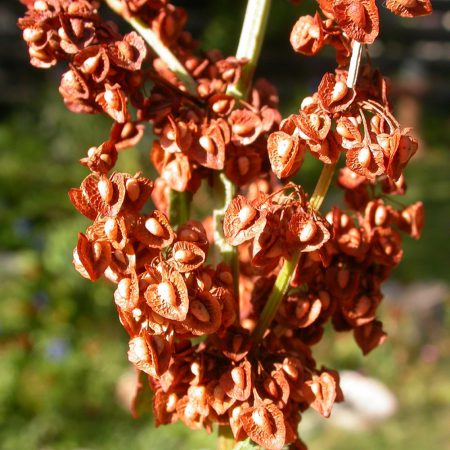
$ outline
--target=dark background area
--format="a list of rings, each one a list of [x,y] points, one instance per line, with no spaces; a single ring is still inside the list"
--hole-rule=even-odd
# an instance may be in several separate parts
[[[111,123],[99,116],[76,116],[65,109],[57,90],[63,66],[44,71],[32,68],[15,22],[25,9],[18,1],[4,0],[0,4],[0,284],[3,297],[0,301],[0,450],[69,449],[214,449],[214,436],[191,431],[181,425],[154,430],[151,418],[132,419],[127,407],[134,380],[126,356],[127,338],[116,317],[110,285],[100,283],[92,284],[80,277],[70,265],[77,232],[86,228],[87,222],[74,211],[67,197],[68,188],[79,185],[87,172],[77,163],[89,147],[104,141]],[[424,201],[427,215],[422,239],[418,242],[405,238],[405,258],[386,288],[386,299],[379,314],[391,339],[364,359],[349,335],[329,333],[317,349],[319,363],[341,370],[354,371],[380,381],[390,391],[398,407],[387,416],[377,418],[350,401],[346,409],[338,409],[329,421],[308,412],[301,424],[303,436],[312,450],[368,449],[415,450],[448,448],[450,415],[449,257],[450,253],[450,154],[450,1],[432,1],[435,11],[431,16],[412,20],[396,18],[382,7],[380,40],[370,48],[371,58],[391,80],[396,114],[403,126],[413,126],[422,146],[405,174],[410,189],[404,202]],[[289,33],[298,16],[314,9],[315,2],[306,0],[296,7],[286,0],[274,0],[266,39],[257,73],[277,85],[284,114],[296,111],[302,98],[315,90],[323,73],[334,69],[333,51],[326,51],[312,59],[295,54],[289,46]],[[227,55],[235,52],[245,7],[245,1],[175,1],[189,11],[188,28],[205,48],[219,48]],[[151,137],[146,135],[142,143],[122,158],[121,169],[132,172],[142,169],[148,174],[151,170],[148,158]],[[310,159],[302,172],[302,184],[309,188],[315,182],[318,165]],[[363,386],[359,394],[363,400],[372,388]]]

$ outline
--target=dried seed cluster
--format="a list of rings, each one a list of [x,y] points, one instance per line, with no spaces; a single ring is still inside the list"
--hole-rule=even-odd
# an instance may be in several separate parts
[[[381,285],[402,258],[401,232],[419,239],[424,217],[422,202],[394,208],[388,196],[405,194],[404,167],[418,148],[411,131],[400,126],[390,110],[387,81],[369,64],[362,65],[355,87],[347,86],[348,68],[353,42],[371,43],[379,33],[379,17],[375,0],[318,0],[319,10],[314,16],[302,16],[294,25],[290,39],[295,52],[313,56],[327,43],[336,49],[337,70],[324,75],[315,94],[304,99],[298,111],[283,120],[277,108],[278,98],[275,90],[265,79],[254,82],[247,101],[229,95],[230,87],[240,81],[245,60],[222,56],[218,51],[200,52],[191,36],[184,31],[187,13],[164,0],[116,0],[122,17],[139,19],[181,62],[195,82],[197,92],[191,92],[161,58],[154,55],[136,32],[120,35],[115,24],[102,20],[98,12],[99,2],[92,0],[21,0],[27,8],[26,16],[18,21],[35,67],[48,68],[63,60],[69,65],[61,80],[60,91],[68,108],[75,112],[108,114],[114,121],[107,141],[88,150],[81,163],[91,171],[79,188],[70,189],[69,196],[76,210],[94,222],[79,237],[72,259],[79,274],[93,281],[103,276],[116,285],[114,300],[121,323],[129,335],[128,357],[154,392],[153,409],[157,426],[181,420],[193,429],[221,424],[230,427],[237,442],[248,437],[264,448],[278,450],[287,444],[296,449],[306,449],[297,432],[302,412],[310,406],[328,418],[334,403],[342,400],[338,372],[316,365],[311,347],[321,339],[325,325],[330,322],[336,331],[351,331],[365,355],[387,338],[375,313],[382,299]],[[204,179],[210,180],[214,171],[223,171],[237,188],[237,195],[224,209],[223,234],[230,245],[237,247],[240,268],[237,281],[226,263],[210,264],[211,218],[174,225],[168,218],[169,190],[195,193]],[[339,170],[337,183],[344,193],[346,209],[335,207],[322,217],[301,187],[287,180],[296,175],[309,154],[326,164],[336,164],[345,153],[345,165]],[[160,176],[154,183],[142,175],[113,172],[120,152],[140,141],[147,125],[156,136],[149,155]],[[282,263],[300,255],[286,294],[260,342],[251,334],[260,322]],[[387,0],[386,7],[405,18],[431,13],[430,0]],[[143,387],[137,389],[136,405]],[[157,208],[149,208],[150,198]]]

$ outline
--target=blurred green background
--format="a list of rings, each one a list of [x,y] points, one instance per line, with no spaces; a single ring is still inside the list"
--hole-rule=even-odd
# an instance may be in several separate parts
[[[214,448],[214,435],[189,430],[180,424],[155,430],[150,417],[134,420],[127,409],[134,376],[126,357],[127,337],[116,317],[111,287],[105,283],[92,284],[75,273],[71,263],[77,232],[85,229],[89,222],[75,212],[66,195],[69,188],[79,185],[87,171],[77,163],[89,147],[100,143],[106,138],[111,122],[98,116],[76,116],[65,109],[56,89],[62,68],[43,72],[28,67],[26,50],[14,25],[23,8],[11,0],[0,5],[0,291],[3,297],[0,301],[0,450],[73,449],[197,450]],[[330,450],[399,450],[450,449],[450,315],[449,310],[450,200],[449,155],[450,133],[450,15],[444,2],[435,1],[435,15],[414,21],[399,20],[383,12],[381,42],[372,47],[372,57],[392,79],[397,112],[403,126],[414,126],[423,146],[405,174],[410,187],[406,201],[424,200],[427,215],[423,238],[418,242],[405,238],[405,258],[386,287],[386,299],[379,312],[391,339],[364,359],[349,335],[330,333],[316,349],[319,363],[341,370],[353,370],[381,381],[397,400],[397,409],[390,418],[375,420],[366,417],[364,410],[354,410],[354,422],[323,419],[313,412],[306,414],[301,426],[303,438],[311,449]],[[279,86],[284,113],[294,112],[300,99],[315,89],[323,72],[334,68],[332,52],[310,59],[293,54],[287,42],[291,26],[308,5],[293,6],[286,0],[275,0],[259,73]],[[191,12],[188,28],[207,48],[216,47],[232,55],[237,42],[244,2],[176,1]],[[151,173],[148,157],[151,136],[146,136],[138,148],[123,153],[120,167],[131,172],[143,168],[147,175]],[[304,169],[305,186],[313,185],[318,166],[310,160]],[[344,411],[337,410],[337,420]]]

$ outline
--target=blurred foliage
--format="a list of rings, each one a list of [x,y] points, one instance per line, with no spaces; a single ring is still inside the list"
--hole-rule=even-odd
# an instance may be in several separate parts
[[[66,194],[70,187],[78,186],[88,171],[77,163],[89,147],[104,141],[111,122],[98,116],[77,116],[66,111],[52,84],[50,91],[42,90],[34,103],[25,109],[18,108],[0,124],[0,283],[3,296],[0,306],[0,450],[68,449],[117,450],[197,450],[214,448],[215,436],[202,431],[192,432],[181,424],[155,430],[151,418],[133,419],[126,405],[132,390],[132,372],[126,356],[127,338],[116,316],[111,286],[101,282],[93,284],[79,276],[71,266],[72,251],[78,233],[86,228],[88,221],[75,212]],[[450,327],[450,311],[442,304],[435,306],[428,315],[418,314],[392,302],[385,305],[381,314],[391,338],[387,343],[364,359],[349,335],[328,333],[317,349],[318,362],[334,368],[359,370],[384,382],[399,398],[400,408],[395,417],[371,429],[346,431],[332,426],[312,412],[307,413],[302,424],[304,438],[311,449],[330,450],[359,449],[421,450],[448,448],[450,415],[450,336],[444,331]],[[405,238],[405,257],[395,276],[401,283],[422,280],[448,280],[449,255],[450,203],[449,154],[443,143],[450,142],[450,120],[446,111],[437,111],[431,108],[424,111],[421,135],[427,145],[407,170],[410,189],[405,202],[424,200],[428,216],[422,239],[417,242]],[[203,31],[210,46],[217,46],[227,53],[232,53],[236,44],[227,37],[237,36],[240,24],[225,0],[210,3],[211,20]],[[138,148],[127,150],[120,160],[120,169],[131,172],[143,169],[148,176],[152,172],[148,158],[150,136],[146,136]],[[311,189],[319,166],[313,158],[308,158],[298,181]],[[268,39],[291,20],[283,6],[271,22]],[[306,92],[305,87],[293,86],[285,111],[295,111],[294,101]]]

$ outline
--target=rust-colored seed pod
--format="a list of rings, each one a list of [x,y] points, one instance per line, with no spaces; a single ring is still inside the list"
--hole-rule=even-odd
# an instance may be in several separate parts
[[[271,450],[279,450],[283,447],[286,440],[286,428],[283,414],[273,403],[263,404],[261,404],[245,409],[241,412],[240,418],[244,429],[247,434],[252,440],[266,449]]]
[[[313,408],[326,418],[330,416],[332,407],[336,399],[337,390],[335,378],[327,372],[325,371],[318,375],[313,375],[311,380],[306,381],[303,387],[303,393],[306,400],[310,405]]]
[[[431,13],[432,9],[431,0],[386,0],[386,7],[398,16],[411,18],[414,17],[427,15]]]
[[[186,241],[179,241],[174,244],[172,251],[172,259],[170,262],[178,271],[182,273],[189,272],[198,268],[204,263],[206,257],[204,251],[200,247],[193,243]]]
[[[383,331],[381,321],[374,320],[366,324],[355,328],[354,333],[355,340],[365,356],[367,354],[385,341],[388,335]]]
[[[169,274],[168,279],[165,279],[157,284],[150,284],[144,294],[144,296],[148,304],[156,313],[165,318],[180,322],[185,320],[186,318],[189,307],[189,301],[187,289],[185,282],[180,273],[174,271]]]
[[[77,271],[84,277],[94,281],[98,279],[103,274],[110,263],[111,259],[111,248],[109,243],[105,241],[100,241],[90,242],[88,238],[83,234],[79,232],[77,245],[73,252],[73,263]]]
[[[221,307],[217,299],[208,292],[204,291],[197,293],[196,297],[190,299],[188,315],[182,325],[194,335],[214,334],[219,329],[222,319]]]
[[[158,248],[160,249],[171,245],[175,236],[166,216],[158,210],[154,210],[150,216],[141,216],[138,221],[134,234],[137,240],[152,248]]]
[[[109,203],[111,202],[113,195],[113,187],[111,181],[107,179],[100,179],[98,182],[98,189],[100,196],[104,202]]]
[[[252,386],[253,388],[251,369],[251,365],[249,361],[246,360],[238,366],[231,368],[220,377],[220,385],[229,397],[239,401],[245,401],[250,397]]]
[[[292,136],[282,131],[271,133],[268,140],[268,153],[272,169],[278,178],[286,178],[294,174],[300,167],[303,161],[306,150],[306,147],[297,136]]]

